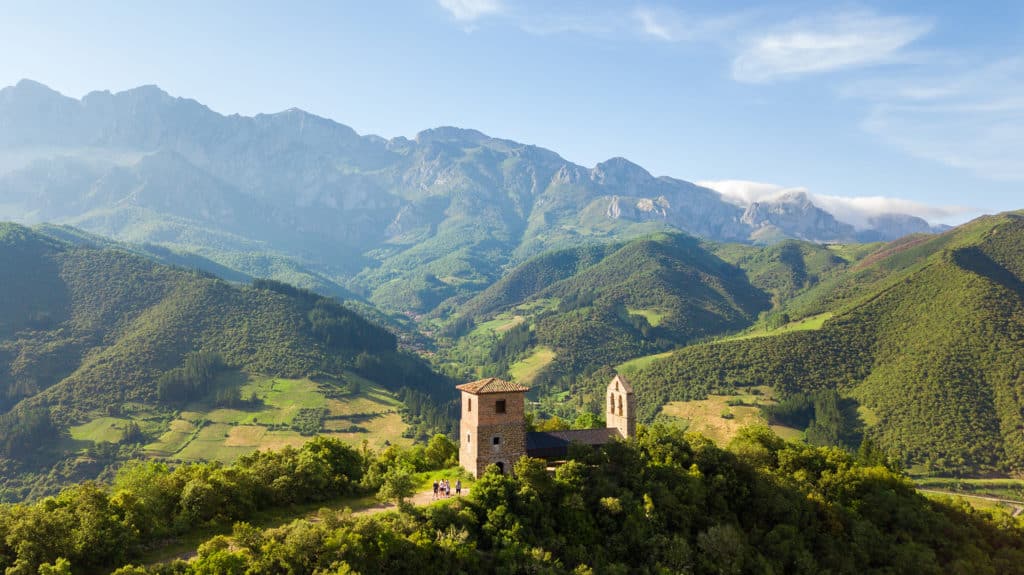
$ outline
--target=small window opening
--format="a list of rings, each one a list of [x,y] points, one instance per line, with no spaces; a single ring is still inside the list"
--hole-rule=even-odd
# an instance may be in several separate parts
[[[468,398],[467,403],[467,411],[470,412],[472,411],[472,399],[470,398]]]
[[[470,443],[471,443],[471,434],[469,433],[467,433],[467,444]]]
[[[497,400],[495,403],[495,413],[506,413],[506,400]]]
[[[494,437],[493,438],[493,445],[500,445],[501,441],[501,438],[497,436],[496,436]]]

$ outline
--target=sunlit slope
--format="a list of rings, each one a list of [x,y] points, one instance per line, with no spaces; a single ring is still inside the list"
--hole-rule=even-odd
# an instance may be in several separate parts
[[[877,416],[877,424],[870,427],[867,434],[909,464],[924,464],[936,470],[971,469],[1021,469],[1024,465],[1024,422],[1022,418],[1024,374],[1024,217],[1017,213],[982,219],[937,237],[891,245],[834,282],[845,289],[827,296],[823,286],[817,302],[831,301],[838,313],[819,330],[783,333],[775,336],[688,347],[638,373],[634,378],[642,390],[643,415],[650,418],[665,401],[698,397],[712,391],[765,383],[783,393],[830,387],[858,400]]]

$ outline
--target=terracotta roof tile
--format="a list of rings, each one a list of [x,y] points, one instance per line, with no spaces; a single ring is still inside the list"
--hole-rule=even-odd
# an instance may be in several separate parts
[[[496,378],[488,378],[456,386],[456,389],[470,393],[477,394],[496,393],[525,392],[530,389],[526,386]]]

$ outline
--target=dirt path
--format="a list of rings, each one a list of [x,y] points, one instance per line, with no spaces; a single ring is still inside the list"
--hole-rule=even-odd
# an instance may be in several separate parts
[[[397,505],[391,502],[382,502],[372,506],[358,510],[353,512],[353,516],[370,515],[392,510],[397,509]],[[433,497],[432,490],[427,490],[414,494],[408,501],[417,506],[421,506],[428,505],[436,501]],[[469,488],[464,488],[462,497],[468,496]],[[453,495],[448,499],[453,499],[458,496]]]
[[[1024,502],[981,495],[975,495],[957,492],[920,488],[916,488],[917,491],[936,494],[978,499],[1010,505],[1013,509],[1012,517],[1016,517],[1024,513]]]

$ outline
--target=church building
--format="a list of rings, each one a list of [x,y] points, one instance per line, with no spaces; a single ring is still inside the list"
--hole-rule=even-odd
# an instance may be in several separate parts
[[[459,457],[461,466],[478,478],[489,464],[495,464],[504,473],[508,473],[519,458],[525,456],[549,459],[565,458],[572,443],[596,446],[605,444],[616,439],[629,438],[635,436],[635,401],[632,387],[623,375],[616,375],[609,384],[606,393],[606,429],[573,430],[549,432],[527,432],[524,414],[525,393],[530,389],[522,385],[492,377],[456,386],[461,392],[460,450]]]

